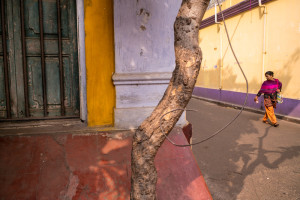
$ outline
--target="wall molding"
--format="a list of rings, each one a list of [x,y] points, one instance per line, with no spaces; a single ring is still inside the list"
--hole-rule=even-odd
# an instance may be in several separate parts
[[[168,84],[171,78],[172,74],[172,72],[155,72],[151,73],[118,73],[114,74],[112,78],[113,80],[114,85],[140,85],[159,84]]]

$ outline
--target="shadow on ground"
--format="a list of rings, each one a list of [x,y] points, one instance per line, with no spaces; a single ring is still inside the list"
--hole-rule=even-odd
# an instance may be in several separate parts
[[[40,123],[32,122],[21,124],[0,124],[0,199],[10,200],[21,199],[51,199],[68,200],[73,199],[106,200],[104,199],[115,200],[129,199],[130,193],[131,161],[132,136],[134,132],[128,131],[116,131],[104,132],[78,125],[79,122],[59,120],[56,123],[47,121]],[[193,199],[202,200],[212,199],[190,148],[177,148],[165,140],[154,159],[158,174],[157,193],[158,199],[171,200]],[[169,135],[176,143],[187,144],[187,141],[180,127],[175,127]]]
[[[296,124],[285,124],[289,122],[280,122],[281,126],[277,128],[261,123],[262,115],[248,112],[244,112],[232,125],[211,140],[193,147],[193,152],[206,181],[214,200],[241,199],[253,200],[256,199],[297,199],[300,195],[300,180],[299,176],[300,170],[300,147],[298,142],[300,138],[299,131],[300,125]],[[196,142],[207,137],[222,127],[232,119],[239,111],[231,108],[221,107],[215,104],[210,103],[195,99],[192,99],[188,106],[189,109],[196,109],[200,111],[196,113],[192,112],[187,114],[188,121],[193,124],[193,141]]]

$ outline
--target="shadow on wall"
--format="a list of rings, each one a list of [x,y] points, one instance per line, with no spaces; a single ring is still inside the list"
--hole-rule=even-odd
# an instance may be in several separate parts
[[[265,126],[267,128],[258,129],[257,127],[266,125],[261,123],[261,119],[259,115],[251,114],[246,116],[242,115],[239,119],[216,137],[201,144],[193,146],[193,152],[202,171],[207,184],[213,196],[213,199],[241,199],[237,197],[244,189],[246,179],[249,179],[248,175],[253,175],[258,167],[263,166],[268,169],[277,169],[281,167],[283,163],[289,160],[300,156],[300,146],[281,144],[282,136],[283,135],[272,133],[273,126]],[[187,114],[187,120],[193,124],[193,142],[199,141],[203,138],[207,138],[211,134],[225,125],[229,119],[233,118],[238,111],[235,110],[217,107],[213,104],[206,102],[198,104],[196,100],[191,100],[188,107],[190,109],[197,107],[202,112],[191,112]],[[266,178],[266,174],[258,174],[261,176],[253,183],[257,188],[267,184],[264,179],[260,182],[260,178]],[[259,199],[259,197],[255,196],[257,191],[252,187],[246,186],[252,191],[248,191],[253,195],[251,199]],[[269,177],[274,181],[278,177]],[[271,137],[276,139],[271,140],[276,142],[270,142]],[[220,114],[215,114],[217,109]],[[291,174],[290,177],[295,175]],[[263,192],[261,189],[259,192]]]
[[[237,23],[231,36],[231,38],[229,35],[230,41],[232,41],[235,35],[237,30],[242,18],[244,17],[244,13],[243,12],[240,16],[240,18],[239,18]],[[229,50],[229,53],[233,53],[232,52],[229,45],[227,37],[227,35],[224,36],[226,36],[226,40],[225,40],[227,44],[227,46],[224,52],[222,63],[225,57]],[[227,34],[226,32],[223,34]],[[229,32],[228,34],[230,34]],[[225,22],[226,24],[226,21]]]
[[[300,57],[300,48],[297,48],[294,52],[290,57],[288,61],[282,66],[280,70],[273,72],[275,73],[275,77],[279,78],[279,80],[284,80],[283,85],[285,88],[285,85],[289,85],[290,82],[293,76],[292,75],[296,76],[298,74],[293,74],[294,68],[298,66],[296,66],[297,61],[299,61]],[[291,86],[292,87],[295,89],[295,94],[299,94],[300,93],[300,89],[298,86],[298,88]],[[285,89],[283,87],[283,90]]]
[[[280,104],[277,108],[277,112],[285,115],[289,115],[297,117],[300,117],[300,101],[298,98],[297,100],[289,99],[284,97],[285,92],[284,92],[289,86],[289,93],[294,97],[298,97],[299,99],[300,94],[300,88],[295,85],[291,85],[290,82],[293,78],[297,77],[299,75],[294,73],[294,69],[298,67],[296,64],[299,61],[300,57],[300,48],[297,48],[286,63],[282,66],[280,70],[276,71],[274,71],[275,75],[274,76],[279,79],[282,83],[283,85],[282,92],[284,100],[283,104]],[[291,90],[294,92],[290,92]]]
[[[200,91],[199,96],[205,95],[202,97],[210,98],[231,103],[242,105],[244,101],[245,97],[244,93],[246,92],[246,83],[238,82],[238,77],[243,75],[240,73],[236,74],[233,69],[238,67],[237,63],[233,66],[228,64],[224,68],[222,74],[222,88],[230,88],[231,91],[227,90],[207,89],[203,90],[211,90],[210,93],[216,93],[212,96],[207,95]],[[300,57],[300,50],[298,47],[290,57],[288,61],[278,70],[273,70],[271,66],[267,69],[275,71],[275,78],[277,78],[282,82],[283,86],[282,92],[284,96],[284,91],[288,88],[294,88],[293,96],[297,96],[300,92],[300,89],[290,84],[290,82],[295,75],[293,72]],[[284,97],[284,103],[277,106],[276,113],[277,113],[294,117],[300,117],[300,101],[295,99],[286,98]],[[261,96],[259,105],[255,105],[253,99],[256,94],[259,90],[261,86],[261,81],[259,81],[261,74],[259,74],[258,78],[256,77],[248,81],[250,94],[246,105],[250,107],[258,109],[258,108],[263,109],[263,97]],[[219,83],[211,83],[211,80],[217,80],[213,77],[220,76],[219,71],[211,70],[206,70],[204,72],[205,80],[209,82],[213,85],[219,85]],[[201,73],[203,69],[201,67],[200,72]],[[219,59],[216,63],[220,63]],[[218,82],[221,80],[217,78]],[[247,73],[245,72],[245,73],[247,77]],[[291,91],[291,89],[288,90]]]

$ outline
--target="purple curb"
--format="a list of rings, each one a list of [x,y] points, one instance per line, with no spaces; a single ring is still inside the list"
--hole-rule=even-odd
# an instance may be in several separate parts
[[[246,93],[229,91],[225,90],[213,89],[199,87],[195,87],[193,93],[193,95],[218,101],[230,103],[238,105],[243,105],[246,97]],[[300,100],[292,99],[283,97],[285,101],[281,104],[277,104],[276,113],[279,114],[294,118],[300,118]],[[248,94],[248,99],[246,103],[246,107],[247,107],[255,109],[264,110],[262,98],[261,96],[257,105],[253,100],[256,95],[257,94]]]

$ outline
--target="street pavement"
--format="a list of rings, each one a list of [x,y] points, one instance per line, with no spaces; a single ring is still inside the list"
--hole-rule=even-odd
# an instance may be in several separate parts
[[[300,124],[295,123],[282,120],[278,120],[280,127],[275,127],[262,123],[262,119],[263,115],[247,111],[243,111],[239,118],[231,125],[226,129],[213,138],[198,145],[193,146],[192,150],[202,173],[214,200],[300,200]],[[187,119],[193,126],[193,133],[192,142],[196,142],[206,138],[227,124],[231,119],[235,117],[239,110],[231,107],[222,106],[209,102],[192,98],[188,105],[187,109],[196,109],[198,112],[187,111]]]

